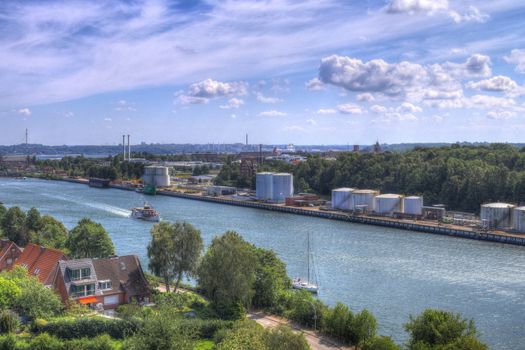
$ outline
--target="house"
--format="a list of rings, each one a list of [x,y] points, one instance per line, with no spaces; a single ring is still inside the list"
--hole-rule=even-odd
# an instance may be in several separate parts
[[[59,294],[64,302],[69,298],[93,308],[102,309],[113,309],[122,304],[132,302],[148,302],[151,295],[149,285],[145,277],[138,257],[134,255],[94,259],[81,259],[60,261],[57,266],[57,272],[53,284],[55,289]]]
[[[55,268],[58,262],[63,260],[67,260],[65,253],[59,250],[45,247],[31,243],[29,243],[22,251],[18,258],[16,259],[15,264],[26,268],[29,274],[38,277],[41,283],[47,286],[51,286],[54,278]]]
[[[13,242],[7,239],[0,239],[0,271],[11,269],[18,258],[23,251]]]

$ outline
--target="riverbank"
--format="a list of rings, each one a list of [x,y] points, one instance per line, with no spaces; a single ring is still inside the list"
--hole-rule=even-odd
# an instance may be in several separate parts
[[[167,190],[161,190],[156,193],[160,195],[193,200],[197,200],[222,204],[274,211],[299,215],[363,224],[379,226],[454,237],[522,246],[525,246],[525,235],[512,234],[500,231],[477,231],[472,228],[448,224],[443,224],[436,221],[421,221],[380,217],[365,215],[354,215],[347,213],[336,211],[329,211],[321,210],[316,207],[292,207],[281,204],[273,204],[223,197],[215,197],[205,196],[201,194],[192,194]],[[62,178],[57,180],[88,185],[88,180],[84,179]],[[119,185],[111,184],[109,188],[131,191],[135,189]]]

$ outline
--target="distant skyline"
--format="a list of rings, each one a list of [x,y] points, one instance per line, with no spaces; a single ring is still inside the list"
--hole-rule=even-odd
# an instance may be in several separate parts
[[[360,1],[328,0],[284,1],[139,1],[19,1],[8,0],[0,2],[0,145],[24,143],[25,128],[29,128],[29,142],[52,145],[73,144],[119,144],[122,134],[132,134],[132,143],[244,143],[247,132],[251,143],[280,144],[358,144],[428,142],[525,142],[525,3],[519,1],[375,0]]]

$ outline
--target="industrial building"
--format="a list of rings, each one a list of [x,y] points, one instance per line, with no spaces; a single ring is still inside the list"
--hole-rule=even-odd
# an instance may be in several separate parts
[[[207,192],[206,192],[208,196],[213,196],[215,197],[229,195],[233,195],[237,193],[237,191],[235,187],[223,186],[211,186],[207,188]]]
[[[307,206],[317,206],[322,205],[326,202],[317,195],[313,194],[307,194],[303,193],[301,194],[292,196],[285,199],[285,205],[290,206],[296,206],[300,207]]]
[[[169,171],[168,167],[160,166],[146,166],[144,169],[144,177],[143,175],[144,186],[166,187],[170,187],[170,180]]]
[[[398,194],[381,194],[374,197],[374,201],[375,213],[383,215],[392,215],[395,213],[403,213],[403,196]]]
[[[513,211],[516,206],[512,204],[506,203],[488,203],[482,205],[480,215],[483,227],[490,229],[506,229],[512,227],[513,222],[512,217]]]
[[[286,198],[293,196],[293,175],[288,173],[277,173],[263,172],[261,173],[257,173],[256,178],[256,199],[264,201],[270,201],[280,203],[285,202]]]

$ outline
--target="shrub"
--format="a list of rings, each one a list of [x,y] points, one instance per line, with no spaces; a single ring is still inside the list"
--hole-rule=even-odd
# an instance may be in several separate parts
[[[390,337],[380,336],[382,337],[375,337],[372,339],[368,341],[362,346],[362,350],[401,350],[401,347],[394,342]]]
[[[11,333],[16,331],[19,325],[19,322],[17,316],[6,310],[2,311],[0,311],[0,333]]]
[[[143,322],[140,320],[135,319],[125,320],[109,320],[98,318],[82,318],[71,321],[63,320],[49,323],[41,326],[35,325],[34,331],[37,333],[42,333],[46,332],[59,338],[64,339],[77,339],[85,337],[94,338],[100,335],[107,334],[115,339],[121,339],[133,335],[141,327]]]
[[[0,336],[0,350],[15,350],[19,349],[15,336],[12,334],[7,334],[9,335]]]

